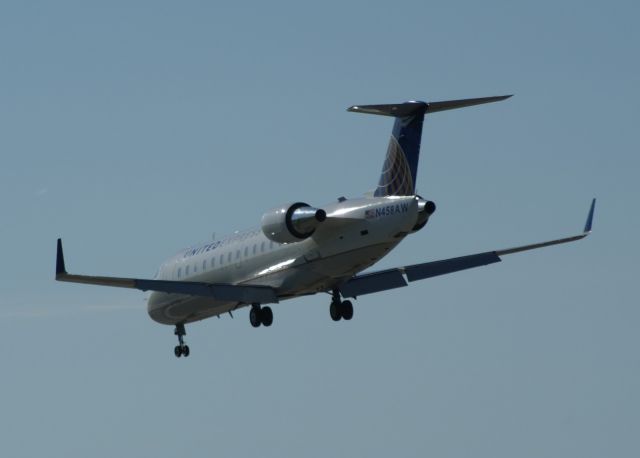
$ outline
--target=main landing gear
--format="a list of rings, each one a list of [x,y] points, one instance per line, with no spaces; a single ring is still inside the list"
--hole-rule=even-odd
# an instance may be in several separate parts
[[[183,336],[187,334],[184,326],[185,325],[181,323],[176,325],[174,334],[178,336],[179,344],[174,349],[174,353],[176,357],[182,357],[180,356],[188,357],[190,353],[189,347],[184,343]]]
[[[352,303],[349,300],[341,301],[340,293],[336,288],[332,293],[332,300],[329,311],[330,311],[330,315],[333,321],[338,321],[341,319],[347,320],[351,320],[354,312]]]
[[[272,325],[273,319],[273,312],[269,306],[261,307],[260,304],[253,304],[249,314],[250,322],[255,329],[261,325],[268,327]]]

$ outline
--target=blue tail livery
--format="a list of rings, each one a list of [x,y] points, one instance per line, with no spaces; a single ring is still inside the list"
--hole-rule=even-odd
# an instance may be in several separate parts
[[[351,106],[347,111],[390,116],[396,118],[378,184],[374,193],[374,197],[397,196],[406,196],[415,194],[416,179],[422,133],[422,128],[425,114],[435,112],[500,101],[512,96],[503,96],[445,101],[428,103],[419,101],[411,101],[400,104]]]

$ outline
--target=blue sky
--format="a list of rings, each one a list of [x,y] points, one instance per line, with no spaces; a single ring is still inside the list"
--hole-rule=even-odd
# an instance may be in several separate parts
[[[244,456],[633,457],[640,453],[640,373],[637,290],[638,169],[638,5],[633,2],[299,2],[33,2],[0,4],[0,158],[0,232],[3,260],[0,266],[0,331],[3,336],[0,435],[5,456]],[[188,326],[189,360],[175,360],[172,328],[153,323],[146,314],[144,292],[54,283],[55,238],[64,237],[68,269],[74,273],[150,277],[162,260],[187,245],[256,225],[265,209],[294,199],[321,205],[342,195],[357,196],[375,187],[391,129],[390,119],[346,113],[349,105],[512,94],[516,96],[498,104],[437,114],[426,119],[418,178],[419,193],[435,201],[439,209],[425,229],[407,240],[378,266],[391,267],[546,240],[581,231],[591,197],[598,197],[593,236],[574,244],[506,257],[501,264],[419,283],[403,289],[359,298],[351,323],[330,321],[327,297],[321,295],[277,304],[271,329],[251,329],[246,311]]]

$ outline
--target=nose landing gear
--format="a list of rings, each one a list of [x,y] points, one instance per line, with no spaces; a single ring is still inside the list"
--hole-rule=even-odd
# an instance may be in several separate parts
[[[185,325],[181,323],[176,325],[174,334],[178,336],[179,344],[174,348],[174,352],[175,356],[179,358],[180,356],[188,357],[190,353],[189,346],[184,343],[183,336],[187,334],[184,326]]]

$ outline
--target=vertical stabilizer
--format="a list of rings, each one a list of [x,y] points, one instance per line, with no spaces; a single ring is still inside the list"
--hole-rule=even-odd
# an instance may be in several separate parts
[[[396,118],[379,180],[374,196],[403,196],[415,194],[415,187],[425,109],[427,105],[423,102],[416,102],[416,114]]]
[[[416,179],[424,117],[428,113],[465,107],[504,100],[510,96],[492,97],[455,100],[429,103],[417,101],[412,101],[399,104],[351,106],[347,111],[390,116],[396,118],[378,185],[374,193],[375,197],[390,196],[403,196],[415,194]]]

